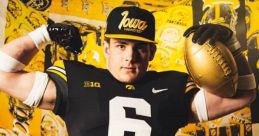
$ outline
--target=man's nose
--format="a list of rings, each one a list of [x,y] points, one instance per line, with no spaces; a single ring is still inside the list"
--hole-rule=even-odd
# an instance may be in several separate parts
[[[137,58],[137,51],[133,48],[128,48],[127,53],[125,55],[125,59],[126,61],[135,62]]]

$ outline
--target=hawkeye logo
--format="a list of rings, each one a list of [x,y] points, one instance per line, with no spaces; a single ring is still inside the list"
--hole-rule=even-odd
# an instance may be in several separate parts
[[[84,87],[87,88],[101,88],[101,86],[100,82],[88,81],[84,81]]]
[[[127,85],[124,87],[128,90],[135,90],[135,87],[132,85]]]
[[[148,25],[147,26],[147,22],[139,19],[132,18],[128,18],[128,16],[129,12],[127,11],[125,11],[120,14],[124,17],[123,18],[120,23],[118,27],[121,31],[122,27],[123,27],[125,31],[131,31],[135,32],[140,33],[146,29]]]

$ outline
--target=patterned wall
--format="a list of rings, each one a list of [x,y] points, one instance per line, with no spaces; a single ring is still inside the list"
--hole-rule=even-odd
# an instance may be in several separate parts
[[[259,24],[258,20],[259,0],[196,0],[193,2],[190,0],[80,0],[0,0],[0,44],[6,43],[33,30],[43,24],[58,22],[73,24],[79,28],[84,44],[84,50],[78,57],[66,51],[58,45],[51,45],[40,51],[26,68],[27,71],[33,71],[37,70],[42,71],[53,64],[55,60],[64,59],[77,60],[89,64],[104,68],[105,64],[102,47],[104,36],[105,20],[110,11],[116,6],[125,5],[134,5],[152,11],[156,19],[156,28],[157,52],[155,57],[148,69],[161,71],[168,70],[174,70],[187,72],[185,66],[183,58],[183,53],[184,39],[181,37],[185,29],[194,24],[203,23],[218,23],[226,25],[237,32],[239,39],[243,46],[244,52],[248,57],[253,68],[257,75],[259,75],[258,71],[259,63],[257,63],[259,58],[257,54],[259,35],[258,37]],[[67,135],[65,124],[60,118],[49,111],[37,109],[33,109],[24,105],[19,101],[10,97],[2,92],[0,92],[0,135],[50,135],[54,136],[59,135]],[[236,135],[247,136],[252,135],[251,118],[251,112],[249,107],[226,116],[222,118],[204,123],[190,124],[178,131],[177,135],[182,136],[203,136]]]

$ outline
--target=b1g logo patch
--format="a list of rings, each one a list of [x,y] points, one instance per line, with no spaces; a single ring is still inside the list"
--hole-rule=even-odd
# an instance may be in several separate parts
[[[90,81],[84,81],[84,87],[87,88],[101,88],[101,83],[100,82]]]

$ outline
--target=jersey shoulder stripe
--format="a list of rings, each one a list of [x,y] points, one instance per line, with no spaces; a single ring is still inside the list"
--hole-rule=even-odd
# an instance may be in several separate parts
[[[195,89],[195,90],[199,89],[199,88],[192,79],[190,76],[187,80],[186,86],[185,93],[187,93]]]
[[[66,81],[67,81],[66,70],[65,72],[64,62],[61,60],[57,61],[56,61],[53,66],[49,67],[47,70],[47,72],[50,72],[58,75],[63,79]]]

